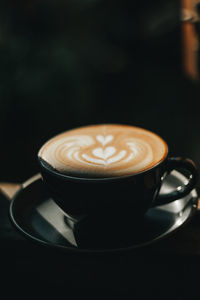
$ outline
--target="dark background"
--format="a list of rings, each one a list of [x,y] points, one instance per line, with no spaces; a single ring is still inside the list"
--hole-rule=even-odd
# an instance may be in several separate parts
[[[199,167],[200,159],[200,131],[199,108],[200,83],[195,83],[185,76],[182,69],[182,56],[180,10],[180,0],[137,0],[0,0],[0,164],[1,168],[0,181],[22,182],[39,171],[37,161],[37,152],[43,143],[57,133],[79,126],[97,123],[122,123],[144,127],[157,132],[169,143],[171,155],[191,157]],[[127,253],[121,256],[97,257],[71,255],[67,253],[58,253],[34,244],[19,235],[10,224],[8,217],[9,201],[0,193],[1,200],[0,219],[0,242],[1,292],[6,289],[6,300],[11,293],[28,298],[32,295],[38,298],[51,296],[74,299],[80,293],[82,298],[89,293],[92,299],[101,299],[119,296],[123,299],[135,299],[136,294],[148,299],[196,299],[195,294],[199,295],[199,271],[200,267],[199,250],[199,214],[194,220],[191,226],[173,236],[171,247],[169,238],[163,241],[165,251],[159,253],[159,243],[152,249],[139,249],[139,254]],[[180,255],[190,247],[196,255]]]
[[[199,87],[186,78],[182,71],[180,9],[180,2],[176,0],[163,1],[159,0],[147,1],[111,0],[28,0],[1,0],[0,5],[0,127],[1,146],[0,151],[0,181],[10,181],[21,182],[38,172],[37,152],[43,143],[57,133],[79,126],[96,123],[123,123],[145,127],[158,133],[168,142],[172,155],[188,156],[194,159],[197,165],[200,161],[199,154],[200,148],[198,112],[198,99]]]

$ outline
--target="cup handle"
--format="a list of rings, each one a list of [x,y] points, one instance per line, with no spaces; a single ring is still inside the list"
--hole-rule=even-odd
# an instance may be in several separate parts
[[[198,172],[197,168],[195,164],[191,159],[178,157],[171,157],[173,158],[168,158],[166,173],[169,174],[174,170],[179,169],[183,169],[189,172],[190,174],[188,179],[188,183],[178,187],[173,191],[169,193],[165,194],[159,194],[158,197],[153,205],[154,206],[166,204],[172,202],[176,200],[184,197],[190,193],[194,188],[197,183],[198,179]]]

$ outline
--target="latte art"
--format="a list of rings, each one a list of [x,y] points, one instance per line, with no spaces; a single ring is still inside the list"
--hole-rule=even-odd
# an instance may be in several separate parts
[[[161,138],[155,134],[143,129],[131,126],[115,125],[96,125],[94,126],[88,126],[68,131],[53,138],[44,145],[39,152],[39,157],[48,163],[54,169],[64,174],[73,175],[83,177],[112,177],[128,175],[138,173],[151,167],[160,161],[166,156],[167,150],[167,146]]]

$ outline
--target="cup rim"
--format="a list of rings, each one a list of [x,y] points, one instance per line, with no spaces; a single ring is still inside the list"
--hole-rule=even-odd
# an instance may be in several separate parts
[[[48,165],[48,163],[40,157],[38,155],[39,166],[40,164],[41,169],[45,170],[47,173],[52,175],[62,180],[78,182],[82,182],[91,183],[96,182],[94,183],[100,182],[98,183],[105,182],[111,182],[125,180],[135,177],[140,176],[151,171],[166,161],[169,155],[168,146],[167,147],[166,155],[159,161],[154,165],[150,167],[149,168],[134,174],[126,175],[122,176],[110,177],[93,177],[95,178],[89,177],[81,177],[65,174],[63,174],[59,172],[55,169],[49,165],[49,167],[47,167]]]
[[[65,174],[60,172],[55,169],[39,155],[40,152],[43,147],[48,141],[46,141],[40,149],[38,153],[38,157],[39,165],[49,173],[64,180],[76,181],[89,182],[107,182],[116,181],[130,178],[138,176],[148,172],[155,168],[164,162],[167,158],[169,154],[169,148],[167,142],[158,134],[148,129],[141,127],[133,125],[122,124],[112,123],[104,123],[100,124],[97,124],[87,125],[83,127],[88,127],[98,125],[114,125],[119,126],[117,125],[124,126],[132,126],[136,128],[142,129],[150,132],[158,137],[164,142],[166,149],[165,153],[161,159],[155,164],[148,168],[134,174],[131,174],[113,177],[93,177],[95,178],[89,177],[74,176],[71,174]],[[63,133],[61,132],[50,139],[50,140]],[[80,128],[82,127],[77,127]]]

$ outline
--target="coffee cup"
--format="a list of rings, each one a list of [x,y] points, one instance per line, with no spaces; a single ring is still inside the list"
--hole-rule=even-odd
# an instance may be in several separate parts
[[[41,148],[38,153],[39,164],[43,180],[51,196],[60,208],[68,215],[75,217],[85,215],[90,216],[107,215],[110,219],[120,214],[127,215],[131,214],[136,219],[141,218],[149,208],[153,206],[162,205],[176,200],[188,195],[197,183],[198,173],[197,167],[193,161],[187,158],[173,157],[169,157],[169,151],[167,143],[157,134],[148,130],[134,126],[115,124],[96,124],[77,128],[61,133],[47,141]],[[163,182],[168,174],[174,170],[183,170],[189,174],[187,184],[178,187],[174,191],[167,194],[159,194]]]

